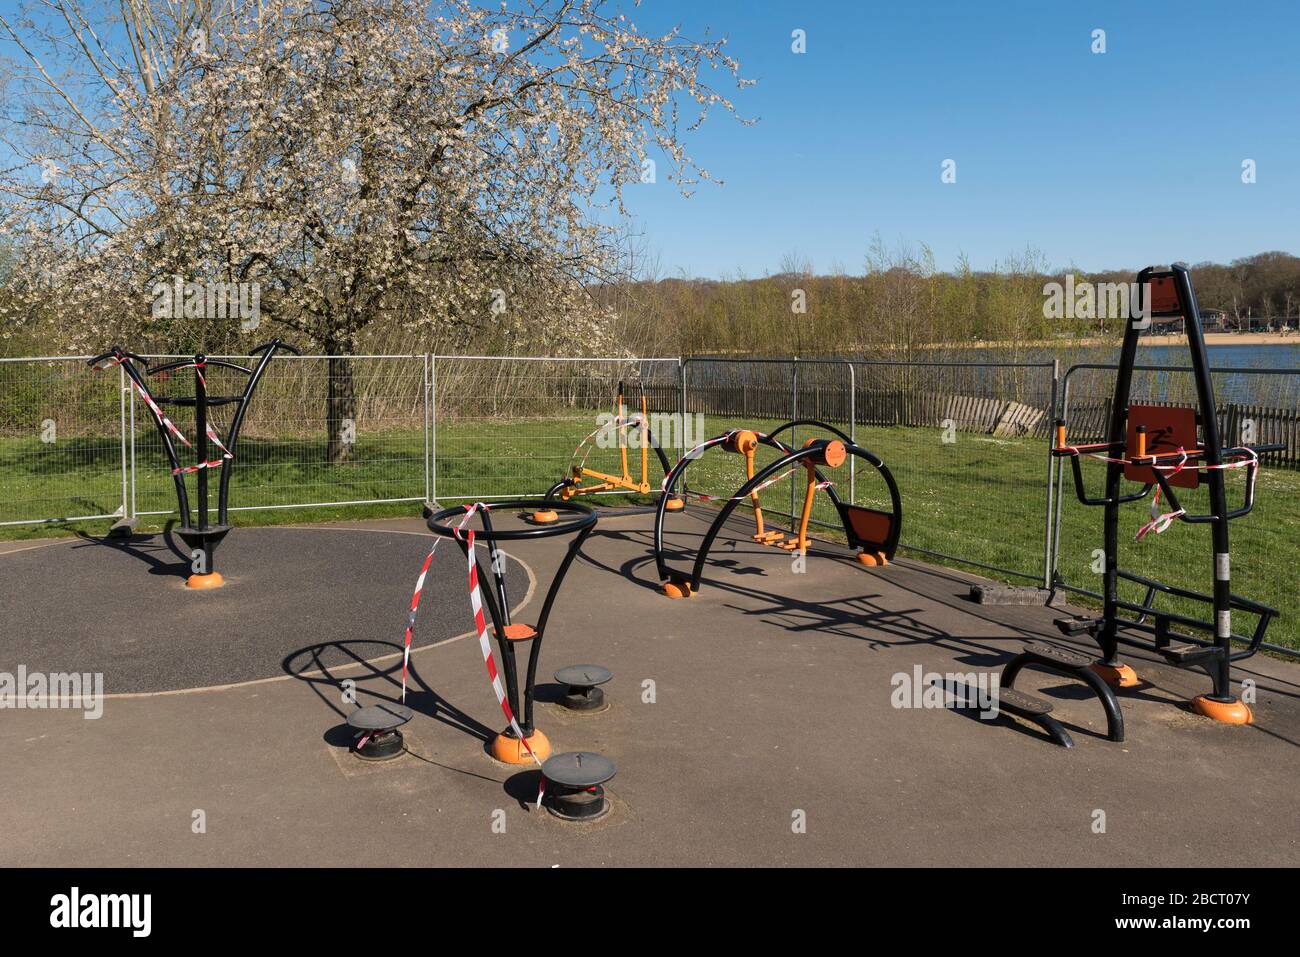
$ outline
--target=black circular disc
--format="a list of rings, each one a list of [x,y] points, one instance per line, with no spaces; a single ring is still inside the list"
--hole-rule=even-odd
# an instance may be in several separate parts
[[[602,784],[613,778],[616,772],[616,765],[611,759],[594,752],[565,752],[551,756],[545,761],[542,768],[543,775],[547,780],[566,787],[586,788]]]
[[[348,715],[347,722],[351,727],[365,731],[386,731],[397,728],[411,720],[414,714],[410,708],[400,704],[385,702],[358,709]]]
[[[612,672],[603,666],[590,664],[580,664],[565,667],[556,671],[554,677],[557,682],[572,687],[594,687],[608,682],[612,677]]]

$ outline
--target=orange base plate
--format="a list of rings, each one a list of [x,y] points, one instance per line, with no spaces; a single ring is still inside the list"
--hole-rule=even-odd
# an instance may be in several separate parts
[[[224,580],[220,573],[213,572],[201,575],[198,574],[192,575],[187,579],[186,587],[193,589],[210,589],[222,587],[224,584]]]
[[[1193,710],[1202,715],[1223,723],[1241,725],[1253,723],[1253,714],[1248,705],[1238,699],[1227,702],[1215,701],[1204,695],[1194,697],[1191,703]]]
[[[496,736],[491,743],[490,752],[493,758],[506,764],[523,765],[535,763],[533,758],[520,740],[502,733]],[[551,755],[551,748],[548,738],[539,730],[535,730],[527,739],[528,745],[537,759],[544,762]]]

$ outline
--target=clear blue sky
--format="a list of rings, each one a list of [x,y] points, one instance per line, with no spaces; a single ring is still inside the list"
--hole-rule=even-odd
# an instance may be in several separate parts
[[[1033,245],[1055,266],[1097,270],[1172,261],[1225,261],[1274,248],[1300,254],[1300,2],[1004,2],[903,0],[894,3],[647,0],[628,13],[640,29],[659,31],[679,22],[694,37],[706,28],[729,37],[729,50],[758,84],[739,94],[740,109],[759,123],[748,128],[717,114],[689,141],[692,154],[726,185],[704,185],[687,201],[664,182],[631,189],[628,202],[668,273],[704,277],[775,272],[784,253],[797,250],[822,272],[838,261],[851,273],[862,273],[866,248],[876,230],[890,245],[901,239],[931,244],[941,269],[950,269],[963,251],[979,269]],[[940,184],[940,163],[957,161],[957,184]],[[806,30],[807,53],[791,53],[791,30]],[[1242,185],[1241,162],[1257,161],[1257,183]],[[1094,28],[1106,30],[1106,54],[1090,52]]]

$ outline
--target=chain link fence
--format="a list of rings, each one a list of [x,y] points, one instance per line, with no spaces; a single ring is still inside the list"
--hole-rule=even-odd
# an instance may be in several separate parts
[[[126,513],[129,466],[126,435],[125,376],[117,369],[95,375],[85,364],[87,357],[0,358],[0,526],[119,517]]]
[[[674,418],[679,408],[681,361],[676,359],[600,358],[584,359],[558,358],[433,356],[430,363],[435,427],[432,466],[432,500],[444,502],[472,499],[539,496],[582,462],[593,469],[621,477],[623,464],[617,429],[607,427],[617,412],[618,394],[623,392],[626,416],[639,415],[644,398],[652,432],[672,461],[675,457],[670,450],[681,442],[681,430]],[[656,489],[664,475],[657,457],[647,448],[646,480]],[[641,448],[628,448],[628,473],[636,482],[641,480]],[[627,445],[637,445],[633,429],[624,430]]]

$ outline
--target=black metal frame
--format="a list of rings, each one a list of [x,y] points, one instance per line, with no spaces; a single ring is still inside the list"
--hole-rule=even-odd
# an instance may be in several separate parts
[[[202,575],[215,572],[214,552],[231,528],[228,522],[228,499],[235,450],[249,402],[267,366],[279,349],[301,356],[299,350],[277,338],[252,350],[249,355],[262,356],[253,369],[231,362],[209,358],[203,354],[151,367],[145,357],[116,347],[88,360],[88,366],[98,366],[110,359],[119,365],[142,393],[150,396],[158,406],[169,405],[195,408],[195,451],[200,464],[209,461],[207,426],[209,406],[238,404],[224,444],[232,456],[223,460],[219,482],[217,524],[209,524],[209,468],[200,468],[196,473],[197,526],[193,524],[185,475],[171,433],[157,413],[149,409],[172,467],[179,515],[182,523],[177,532],[190,549],[200,551],[203,556]],[[154,397],[147,386],[146,378],[193,366],[195,373],[195,394],[188,397]],[[242,372],[248,377],[242,394],[237,396],[208,396],[202,369],[210,365]]]
[[[455,540],[469,561],[469,542],[465,531],[446,523],[449,518],[464,515],[470,508],[476,508],[482,528],[475,535],[489,545],[491,576],[486,575],[478,556],[474,557],[483,598],[500,654],[508,701],[526,738],[534,732],[533,711],[536,673],[546,626],[561,584],[580,549],[597,524],[598,516],[589,506],[581,503],[534,499],[456,506],[440,510],[427,519],[427,526],[434,534]],[[521,710],[519,697],[518,674],[513,641],[505,637],[506,628],[511,624],[510,607],[503,567],[496,560],[499,541],[530,540],[575,533],[550,584],[532,636]],[[528,511],[544,508],[577,515],[578,519],[519,529],[497,530],[492,524],[490,513],[493,508]]]
[[[1229,521],[1247,514],[1253,509],[1258,458],[1250,465],[1242,507],[1229,511],[1222,465],[1224,461],[1284,449],[1278,444],[1223,449],[1220,437],[1214,389],[1197,301],[1187,266],[1176,262],[1165,272],[1149,266],[1138,274],[1139,310],[1146,312],[1151,281],[1172,282],[1177,300],[1172,310],[1150,311],[1152,315],[1183,315],[1197,394],[1197,419],[1202,447],[1187,456],[1209,491],[1209,515],[1179,514],[1178,520],[1193,524],[1211,524],[1215,586],[1211,595],[1175,587],[1121,570],[1117,565],[1120,505],[1144,499],[1157,483],[1175,513],[1182,510],[1169,480],[1160,469],[1153,469],[1156,483],[1144,483],[1138,492],[1121,495],[1120,484],[1126,465],[1152,465],[1156,458],[1128,459],[1127,434],[1131,386],[1141,326],[1128,321],[1121,350],[1107,441],[1094,447],[1107,455],[1105,494],[1099,498],[1090,497],[1085,490],[1078,451],[1068,446],[1052,448],[1053,456],[1070,456],[1076,494],[1081,504],[1104,507],[1103,615],[1095,619],[1062,619],[1056,623],[1064,634],[1088,633],[1098,642],[1105,667],[1120,668],[1119,643],[1156,650],[1174,666],[1203,669],[1214,684],[1209,700],[1227,704],[1237,700],[1231,691],[1231,663],[1253,655],[1259,648],[1269,622],[1278,611],[1230,592]],[[1214,618],[1209,622],[1153,608],[1157,592],[1211,604]],[[1233,636],[1230,617],[1233,609],[1260,616],[1250,637]],[[1147,588],[1142,603],[1123,602],[1117,592],[1121,579]],[[1171,624],[1210,633],[1211,639],[1173,632]],[[1150,643],[1120,634],[1121,630],[1152,635]],[[1232,640],[1247,642],[1247,649],[1233,652]],[[1173,638],[1187,643],[1181,646],[1170,645]],[[1057,420],[1058,431],[1064,428],[1064,420]]]
[[[704,537],[689,578],[673,572],[666,562],[663,533],[666,506],[691,463],[708,449],[721,444],[737,432],[732,430],[708,440],[697,447],[697,455],[683,457],[668,474],[656,510],[653,545],[657,571],[661,582],[688,582],[692,593],[698,591],[709,550],[729,516],[759,486],[781,470],[822,454],[822,445],[816,444],[795,449],[776,438],[780,433],[802,426],[823,430],[841,440],[848,456],[862,459],[872,465],[885,480],[891,499],[891,512],[844,503],[831,484],[827,484],[824,489],[834,505],[850,545],[884,553],[886,559],[892,559],[897,549],[902,523],[901,498],[897,484],[889,469],[878,456],[855,444],[846,433],[826,423],[813,419],[795,419],[781,425],[768,434],[753,432],[759,443],[780,451],[781,457],[757,472],[722,507]],[[891,523],[886,542],[868,542],[853,533],[849,515],[853,508],[888,516]],[[815,466],[814,471],[819,482],[826,482],[825,475]]]

